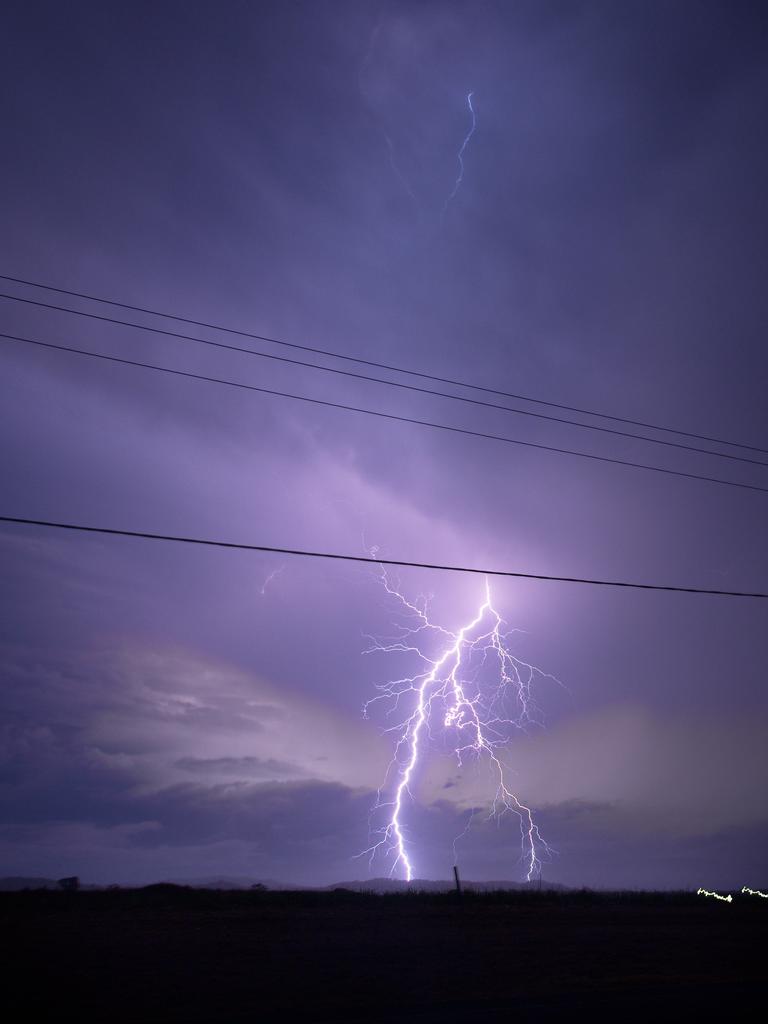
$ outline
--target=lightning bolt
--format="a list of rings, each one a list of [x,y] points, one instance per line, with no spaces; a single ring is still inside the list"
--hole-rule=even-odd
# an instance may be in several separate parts
[[[747,887],[743,887],[741,891],[743,895],[744,894],[755,895],[764,898],[768,898],[768,893],[764,893],[761,891],[752,889]]]
[[[709,891],[702,888],[697,889],[697,895],[702,895],[716,899],[725,902],[732,903],[732,895],[723,896],[713,891]]]
[[[467,94],[467,103],[471,118],[471,124],[468,132],[465,137],[457,155],[458,169],[458,174],[453,189],[445,201],[441,213],[441,221],[443,218],[451,202],[455,197],[463,181],[465,168],[464,167],[463,155],[476,129],[477,122],[474,108],[472,104],[472,98],[475,93],[471,92]]]
[[[268,586],[279,576],[284,572],[286,566],[282,565],[276,569],[272,570],[265,579],[260,589],[260,595],[265,597]]]
[[[400,723],[385,730],[394,734],[394,751],[370,816],[371,845],[358,856],[368,855],[371,866],[379,853],[391,860],[390,876],[400,869],[408,883],[414,878],[414,866],[405,824],[406,803],[413,800],[412,785],[421,762],[438,737],[451,752],[460,768],[468,761],[485,762],[490,769],[494,787],[487,818],[499,821],[509,812],[518,817],[521,831],[522,858],[528,882],[541,873],[540,855],[548,856],[552,851],[540,834],[531,810],[510,790],[507,779],[509,772],[499,753],[517,732],[538,721],[539,712],[532,695],[532,685],[539,676],[559,681],[513,655],[508,647],[512,633],[493,604],[489,581],[485,580],[483,597],[474,616],[454,633],[429,619],[429,599],[421,597],[412,602],[394,585],[382,567],[381,583],[400,610],[396,635],[381,641],[373,637],[368,652],[404,653],[416,657],[421,670],[410,676],[378,685],[380,693],[363,706],[366,718],[377,703],[384,705],[388,716],[402,711]],[[472,810],[465,830],[454,841],[454,846],[468,832],[476,812]]]

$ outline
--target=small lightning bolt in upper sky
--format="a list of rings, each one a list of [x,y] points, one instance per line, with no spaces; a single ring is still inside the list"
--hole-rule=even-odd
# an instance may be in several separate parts
[[[265,596],[268,587],[274,580],[284,572],[286,566],[282,565],[270,572],[265,579],[260,589],[261,596]]]
[[[465,168],[463,159],[464,153],[476,129],[477,123],[476,114],[472,102],[473,92],[469,92],[467,96],[467,103],[471,118],[471,124],[457,155],[458,169],[458,174],[451,192],[444,202],[440,218],[444,217],[449,205],[456,195],[463,181]]]
[[[485,762],[492,776],[488,818],[499,821],[510,812],[519,819],[525,876],[528,882],[541,873],[540,856],[552,853],[535,823],[532,811],[509,789],[507,769],[500,750],[508,745],[513,735],[539,719],[531,687],[539,676],[556,679],[513,655],[509,648],[511,633],[493,604],[488,579],[476,612],[457,631],[451,631],[431,620],[427,598],[412,601],[402,594],[382,568],[381,580],[388,595],[397,603],[401,616],[396,635],[385,641],[374,639],[368,652],[397,652],[415,657],[419,666],[415,674],[378,685],[381,693],[363,706],[366,717],[380,701],[389,716],[400,712],[400,721],[386,730],[394,735],[394,752],[369,820],[373,842],[366,851],[372,864],[378,853],[390,859],[390,875],[399,869],[407,882],[414,878],[415,862],[406,821],[408,806],[413,803],[413,784],[430,747],[437,745],[453,754],[460,768],[466,761]],[[464,837],[474,816],[472,812],[466,829],[458,838]]]

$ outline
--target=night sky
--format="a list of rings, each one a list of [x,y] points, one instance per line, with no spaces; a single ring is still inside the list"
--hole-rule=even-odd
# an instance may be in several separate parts
[[[328,2],[64,4],[13,1],[5,7],[1,44],[0,273],[527,396],[767,448],[768,302],[768,15],[764,4],[692,2]],[[401,663],[364,652],[370,635],[391,635],[394,609],[371,567],[68,533],[5,524],[0,527],[0,873],[130,883],[229,875],[316,885],[369,876],[367,818],[392,750],[383,717],[363,718],[362,705]],[[767,495],[354,414],[2,341],[0,386],[0,514],[263,544],[542,573],[739,590],[768,590]],[[521,733],[506,753],[517,787],[555,851],[544,879],[591,887],[765,886],[768,843],[766,601],[496,579],[493,598],[516,632],[513,651],[562,681],[537,683],[544,725]],[[483,432],[768,487],[768,470],[174,340],[0,298],[1,331]],[[406,814],[418,877],[450,878],[453,839],[480,800],[477,777],[439,752],[418,776]],[[465,878],[521,879],[519,828],[509,821],[479,825],[460,847]],[[398,580],[410,596],[432,593],[434,617],[451,630],[472,616],[482,596],[483,578],[402,569]],[[1,292],[129,319],[125,312],[2,281]],[[478,125],[464,153],[465,177],[445,213],[468,123],[471,91]],[[136,321],[233,342],[232,337],[133,315]],[[768,454],[708,446],[768,463]],[[292,355],[270,344],[233,339],[260,350]]]

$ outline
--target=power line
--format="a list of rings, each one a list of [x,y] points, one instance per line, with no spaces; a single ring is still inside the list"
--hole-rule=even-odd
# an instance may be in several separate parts
[[[473,390],[515,400],[520,400],[561,410],[595,417],[638,427],[676,434],[688,438],[750,450],[768,456],[768,449],[756,446],[637,420],[509,392],[367,359],[275,338],[160,311],[7,275],[0,274],[0,279],[27,286],[54,292],[187,324],[345,361]]]
[[[768,468],[768,463],[759,460],[638,434],[593,424],[584,423],[548,414],[526,410],[395,381],[387,380],[365,374],[317,364],[210,339],[200,338],[168,330],[21,297],[0,292],[0,298],[83,317],[207,346],[231,351],[364,381],[371,382],[418,393],[562,424],[691,452]]]
[[[269,395],[404,423],[490,440],[637,469],[764,493],[768,493],[768,487],[744,483],[646,464],[546,445],[490,433],[477,431],[436,422],[295,394],[191,372],[81,349],[74,347],[31,339],[4,333],[0,333],[2,339],[120,364]]]
[[[768,593],[719,590],[691,587],[633,582],[622,580],[606,580],[527,573],[513,571],[400,560],[348,554],[242,543],[85,525],[0,515],[1,522],[88,533],[127,537],[253,552],[267,553],[378,565],[500,577],[633,589],[764,599],[768,599]]]

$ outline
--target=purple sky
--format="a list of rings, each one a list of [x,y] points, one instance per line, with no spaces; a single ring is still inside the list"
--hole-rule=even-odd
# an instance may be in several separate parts
[[[715,3],[377,2],[55,4],[10,2],[0,43],[2,272],[522,394],[768,447],[766,406],[768,17],[764,5]],[[367,814],[389,757],[389,739],[360,710],[389,670],[383,657],[364,657],[365,634],[388,632],[394,609],[368,569],[345,565],[5,527],[1,528],[0,874],[69,875],[102,882],[231,874],[316,884],[366,876]],[[363,554],[366,544],[391,557],[730,589],[767,589],[766,495],[448,434],[4,343],[0,381],[2,514]],[[564,682],[538,691],[547,721],[509,748],[516,784],[557,852],[544,878],[593,886],[738,886],[765,883],[768,830],[764,602],[498,580],[495,601],[518,634],[514,651]],[[768,471],[249,358],[0,300],[4,331],[528,440],[768,486]],[[440,756],[420,775],[407,811],[417,875],[449,877],[455,836],[477,794],[474,780],[446,786],[456,771]],[[461,849],[466,878],[520,878],[518,831],[512,822],[478,829]],[[477,608],[483,580],[406,570],[400,580],[410,594],[431,591],[439,621],[455,629]],[[440,210],[454,183],[471,89],[478,118],[461,187],[441,221]],[[69,304],[20,285],[0,291]]]

